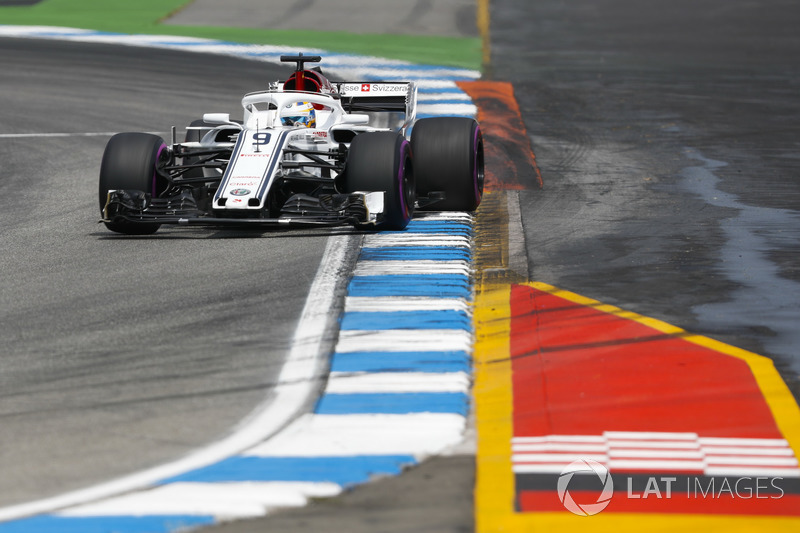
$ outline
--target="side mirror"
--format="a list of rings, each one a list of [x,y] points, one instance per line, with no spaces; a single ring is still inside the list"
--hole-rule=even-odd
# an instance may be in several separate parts
[[[230,113],[207,113],[203,115],[203,121],[204,121],[210,124],[234,124],[230,119]]]
[[[343,124],[367,124],[369,121],[369,115],[365,114],[344,114],[341,119]]]

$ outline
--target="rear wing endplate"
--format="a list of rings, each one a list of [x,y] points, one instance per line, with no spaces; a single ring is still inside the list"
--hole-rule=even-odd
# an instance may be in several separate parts
[[[400,112],[405,114],[405,127],[413,123],[416,113],[417,88],[415,82],[337,82],[336,86],[342,105],[346,112]]]

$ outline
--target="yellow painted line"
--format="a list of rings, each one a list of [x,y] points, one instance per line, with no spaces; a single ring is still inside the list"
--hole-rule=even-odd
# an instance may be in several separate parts
[[[482,42],[482,60],[484,65],[488,65],[491,59],[490,36],[490,23],[489,0],[477,0],[477,26]]]
[[[478,454],[476,458],[475,520],[477,532],[504,531],[496,527],[513,517],[514,483],[510,450],[510,443],[513,436],[511,362],[509,357],[510,309],[510,285],[481,285],[477,294],[474,318],[476,326],[476,340],[474,354],[474,388]]]
[[[510,355],[510,290],[513,279],[502,274],[507,264],[507,229],[484,223],[491,231],[481,231],[481,217],[490,218],[495,223],[503,220],[492,209],[503,205],[504,194],[489,194],[478,213],[476,266],[479,270],[474,315],[476,340],[474,355],[474,386],[477,440],[475,503],[476,533],[503,532],[629,532],[634,533],[675,530],[733,533],[800,531],[800,519],[789,517],[738,515],[662,514],[650,513],[609,513],[583,517],[564,512],[516,513],[514,506],[515,497],[510,445],[513,434],[513,404]],[[612,306],[542,283],[524,284],[580,304],[635,321],[667,334],[678,334],[688,341],[747,362],[780,430],[797,455],[800,447],[800,409],[769,358],[698,335],[690,334],[675,326]]]

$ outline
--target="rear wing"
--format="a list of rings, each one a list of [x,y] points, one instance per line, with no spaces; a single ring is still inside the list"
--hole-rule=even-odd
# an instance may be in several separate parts
[[[341,101],[342,106],[347,113],[358,112],[386,112],[405,113],[403,129],[411,125],[415,119],[416,111],[417,88],[415,82],[336,82],[335,85]]]

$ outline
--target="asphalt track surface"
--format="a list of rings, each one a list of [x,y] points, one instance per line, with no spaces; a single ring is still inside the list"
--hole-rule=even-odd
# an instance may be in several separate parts
[[[0,224],[2,230],[0,332],[0,506],[60,494],[174,459],[225,436],[237,422],[269,397],[270,387],[281,366],[324,250],[328,232],[243,232],[164,228],[151,238],[130,238],[113,234],[98,223],[97,180],[103,147],[113,131],[169,132],[171,124],[181,129],[205,111],[240,113],[240,96],[286,74],[276,67],[223,57],[49,41],[3,38],[0,42],[1,97],[0,124],[0,160],[2,164]]]
[[[545,184],[519,192],[530,277],[770,356],[797,397],[798,241],[798,56],[800,41],[792,27],[800,9],[788,1],[680,2],[492,0],[492,79],[512,81]],[[308,279],[288,278],[247,252],[254,243],[292,247],[295,238],[166,233],[156,239],[111,239],[98,228],[85,229],[94,221],[95,177],[105,138],[4,139],[0,149],[8,177],[2,180],[4,244],[3,267],[3,339],[20,329],[28,335],[2,359],[3,437],[16,445],[0,447],[0,495],[15,487],[13,503],[48,490],[58,492],[166,458],[227,429],[225,418],[210,418],[208,408],[235,419],[265,395],[264,379],[247,371],[269,354],[276,363],[291,328],[290,310],[270,317],[278,322],[256,338],[250,310],[268,301],[294,302],[295,317],[305,299],[301,286],[291,297],[280,294],[288,283],[308,286],[319,259],[312,246],[281,249],[280,258],[295,269],[308,262]],[[117,51],[101,50],[68,65],[60,55],[73,46],[3,41],[2,64],[32,65],[23,47],[41,46],[34,60],[56,69],[57,77],[38,69],[24,72],[35,82],[2,93],[13,101],[2,109],[1,133],[12,132],[152,130],[156,124],[177,124],[253,88],[266,68],[225,58],[209,62],[228,78],[198,76],[200,60],[168,61],[179,54],[156,53],[165,60],[131,56],[116,80],[107,75]],[[378,482],[337,499],[255,522],[223,527],[220,531],[258,531],[281,526],[288,530],[463,531],[471,527],[471,460],[435,459],[396,479]],[[245,284],[259,282],[244,305],[221,289],[199,295],[180,273],[187,267],[201,280],[221,281],[207,261],[223,263],[238,252]],[[219,340],[209,326],[219,310],[229,311],[227,326],[264,351],[257,355]],[[155,341],[177,348],[178,326],[151,336],[163,320],[201,325],[181,341],[198,350],[147,350]],[[166,289],[181,290],[192,306],[164,313]],[[101,334],[109,331],[109,316],[131,328],[111,348]],[[108,87],[125,91],[121,102],[87,101],[86,95]],[[166,376],[162,363],[169,352],[180,359]],[[157,305],[139,294],[154,282]],[[92,79],[70,74],[96,63]],[[133,265],[138,265],[120,284],[119,265]],[[206,390],[239,392],[194,395],[195,384]],[[70,80],[81,89],[57,94]],[[67,387],[76,394],[65,401],[59,391]],[[130,298],[123,319],[113,315]],[[152,343],[142,346],[138,334],[145,331]],[[158,439],[171,449],[148,447]],[[59,99],[34,98],[35,90]],[[85,113],[63,113],[64,104]],[[42,465],[42,456],[64,458]],[[166,269],[149,264],[160,256]],[[157,72],[143,75],[135,67]]]
[[[402,2],[382,0],[326,0],[322,3],[311,0],[276,1],[230,0],[223,3],[212,0],[196,0],[166,20],[165,24],[192,26],[214,26],[271,29],[340,31],[355,33],[395,34],[476,37],[478,33],[476,21],[474,0],[419,0]]]
[[[772,358],[797,399],[800,395],[800,304],[800,166],[798,155],[800,132],[800,38],[790,21],[800,20],[800,4],[785,0],[753,2],[720,0],[667,2],[616,0],[537,1],[493,0],[491,78],[512,82],[544,181],[544,189],[523,191],[520,196],[530,278],[631,310]]]
[[[771,357],[797,398],[800,361],[797,356],[800,288],[798,253],[800,236],[797,140],[800,127],[799,72],[800,39],[789,21],[798,19],[800,8],[788,1],[744,2],[650,2],[615,0],[561,2],[554,0],[493,0],[491,4],[491,61],[486,78],[512,83],[545,186],[539,190],[532,178],[519,193],[529,279],[546,282]],[[220,533],[249,533],[266,530],[316,531],[323,529],[354,531],[470,531],[473,527],[471,506],[473,466],[467,458],[438,458],[399,478],[379,481],[340,498],[253,522],[220,527]]]

